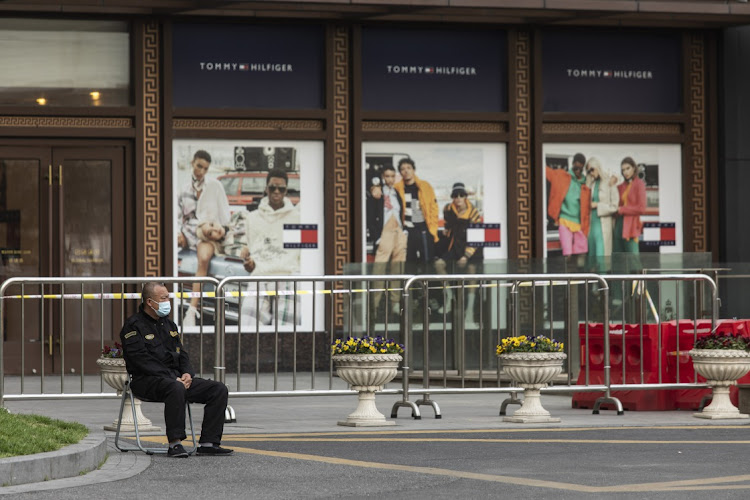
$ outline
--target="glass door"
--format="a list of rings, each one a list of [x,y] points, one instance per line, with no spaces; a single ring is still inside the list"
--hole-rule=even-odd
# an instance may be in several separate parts
[[[0,147],[0,282],[12,277],[35,277],[51,275],[51,256],[47,250],[51,237],[48,215],[52,195],[51,148],[22,148]],[[38,301],[21,301],[17,299],[6,299],[4,303],[4,340],[3,352],[6,373],[20,373],[22,368],[28,373],[40,373],[43,368],[51,369],[51,360],[44,352],[44,325],[52,319],[49,311],[44,311]],[[7,294],[17,295],[38,293],[38,289],[13,288]]]
[[[52,208],[54,268],[57,275],[67,277],[110,277],[124,275],[123,208],[124,191],[123,148],[55,148],[52,152],[53,175],[57,175],[57,187]],[[101,347],[101,331],[106,339],[117,338],[121,325],[113,325],[112,300],[85,299],[82,304],[77,300],[67,300],[59,304],[62,317],[54,319],[51,334],[54,371],[74,374],[83,369],[87,373],[99,373],[95,362]],[[65,289],[64,293],[92,293],[109,292],[109,288],[94,283],[75,289]]]
[[[124,147],[61,148],[0,148],[0,245],[3,249],[0,280],[15,276],[109,277],[124,275],[123,235],[124,231]],[[100,347],[100,333],[104,330],[106,339],[116,337],[111,301],[99,301],[55,298],[43,301],[24,300],[23,311],[19,300],[6,300],[4,353],[6,373],[25,373],[35,374],[97,372],[95,363]],[[99,293],[101,285],[92,284],[84,287],[47,287],[45,294]],[[43,290],[28,288],[22,292],[27,295],[39,294]]]

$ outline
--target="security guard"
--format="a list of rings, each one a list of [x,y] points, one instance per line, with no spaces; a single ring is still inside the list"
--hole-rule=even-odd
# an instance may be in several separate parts
[[[172,312],[168,289],[162,283],[150,282],[144,285],[142,292],[142,303],[137,313],[127,319],[120,333],[127,370],[132,376],[132,390],[136,397],[165,403],[164,411],[167,437],[169,441],[168,457],[187,457],[188,454],[180,442],[186,438],[185,425],[185,401],[205,403],[204,417],[197,455],[229,455],[234,451],[220,447],[223,430],[225,409],[227,405],[228,391],[224,384],[214,381],[196,378],[187,353],[183,350],[176,324],[167,317]]]

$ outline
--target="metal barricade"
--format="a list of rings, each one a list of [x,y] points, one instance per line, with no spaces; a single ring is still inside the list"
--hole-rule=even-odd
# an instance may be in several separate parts
[[[217,316],[217,356],[214,372],[216,379],[227,383],[227,365],[235,372],[234,389],[229,391],[232,397],[301,396],[352,394],[347,385],[335,377],[329,348],[335,338],[351,336],[383,336],[399,339],[401,330],[401,292],[405,281],[410,276],[391,275],[344,276],[228,276],[219,283],[216,294],[217,301],[224,304]],[[230,308],[238,310],[236,324],[227,324],[227,312]],[[225,339],[234,335],[231,349]],[[252,385],[252,391],[245,388],[248,382]],[[302,381],[301,375],[308,380],[308,384]],[[398,391],[385,389],[385,393]],[[264,373],[271,374],[270,380]]]
[[[176,278],[172,277],[65,278],[45,277],[15,277],[4,281],[0,287],[0,339],[15,338],[19,359],[19,375],[14,393],[6,395],[5,341],[0,342],[0,407],[5,399],[16,400],[79,398],[115,398],[117,394],[104,392],[104,385],[97,369],[95,380],[87,376],[86,363],[97,359],[107,339],[115,339],[127,315],[126,300],[141,300],[140,286],[145,282],[154,281],[176,286],[196,283],[200,284],[199,307],[203,305],[205,296],[212,296],[213,292],[204,292],[204,287],[216,288],[218,279],[207,277]],[[32,348],[39,351],[39,356],[33,358],[40,364],[36,373],[28,374],[26,363],[30,355],[27,351]],[[54,370],[59,376],[59,386],[54,390],[47,385],[58,376],[48,375],[46,368],[51,358],[58,364]],[[192,292],[184,293],[180,290],[169,295],[178,298],[178,312],[184,308],[187,299],[196,294]],[[30,390],[28,382],[29,378],[39,381],[37,390]],[[197,328],[201,337],[205,331],[202,318]],[[76,347],[76,352],[70,352],[69,345]],[[77,390],[71,390],[74,378]],[[90,329],[98,331],[98,335],[92,335]],[[35,331],[36,335],[27,335],[27,331]],[[16,329],[8,335],[9,326]],[[69,334],[72,329],[78,330],[75,334]]]
[[[404,362],[402,381],[402,400],[395,403],[390,416],[396,418],[399,407],[410,407],[413,418],[421,418],[419,406],[432,406],[436,419],[441,417],[439,406],[430,396],[434,393],[489,392],[496,393],[511,393],[511,398],[502,403],[500,413],[503,414],[508,404],[521,403],[515,396],[522,389],[514,387],[501,387],[500,370],[494,357],[494,347],[504,336],[520,336],[521,289],[527,288],[532,291],[528,305],[531,315],[530,332],[534,334],[546,333],[551,338],[557,337],[551,308],[554,303],[553,287],[563,285],[569,297],[571,287],[597,285],[596,292],[606,304],[608,300],[609,287],[601,276],[594,274],[460,274],[452,275],[437,274],[414,276],[405,283],[404,299],[404,318],[405,344],[409,363]],[[446,332],[448,321],[444,316],[442,324],[443,344],[443,366],[436,378],[443,381],[443,388],[431,388],[430,337],[431,333],[429,303],[434,297],[429,296],[429,290],[439,290],[444,298],[447,290],[452,290],[455,297],[465,297],[467,289],[472,289],[476,292],[494,291],[493,296],[489,301],[485,296],[480,301],[478,324],[469,326],[464,315],[460,314],[450,319],[454,338],[453,344],[460,347],[461,357],[466,354],[467,329],[477,336],[479,346],[477,363],[479,370],[478,387],[466,387],[465,358],[460,364],[465,368],[458,373],[461,387],[448,387],[445,358],[447,353]],[[618,401],[609,395],[609,351],[608,345],[604,352],[605,376],[604,384],[581,387],[567,383],[555,388],[559,390],[601,391],[606,393],[600,400],[618,405]],[[422,344],[422,389],[411,388],[410,381],[413,374],[408,365],[414,358],[414,338],[420,339]],[[549,293],[545,299],[549,316],[548,333],[544,328],[544,324],[537,325],[536,289],[543,286]],[[488,362],[498,377],[493,387],[483,387],[484,357],[484,342],[491,339],[492,356]],[[423,290],[421,315],[413,316],[412,290]],[[507,324],[503,329],[501,318],[503,300],[500,293],[504,289],[508,290]],[[605,326],[605,342],[608,342],[608,309],[602,308],[602,321]],[[565,330],[566,344],[571,345],[571,321],[568,317]],[[421,316],[421,338],[413,327],[418,316]],[[495,314],[484,314],[482,307],[486,303]],[[419,394],[423,397],[416,401],[410,401],[410,394]],[[568,361],[568,378],[571,371]],[[467,302],[459,299],[458,304]],[[586,305],[589,297],[585,295]]]
[[[695,372],[686,375],[681,373],[680,357],[685,357],[698,337],[700,323],[707,323],[706,333],[715,331],[718,325],[719,298],[716,282],[707,274],[616,274],[604,276],[613,291],[614,299],[612,321],[620,326],[619,347],[624,356],[627,351],[633,351],[633,345],[627,345],[627,330],[636,330],[638,339],[638,356],[630,356],[634,363],[622,362],[618,376],[622,383],[610,384],[612,390],[688,389],[705,388],[707,384],[699,383]],[[649,337],[646,332],[646,328],[654,331],[651,339],[657,345],[650,351],[656,361],[656,373],[646,373],[647,341]],[[674,356],[674,382],[664,381],[665,367],[662,363]],[[665,326],[673,327],[674,331],[674,344],[663,345]],[[710,308],[708,319],[704,317],[704,287],[708,287]],[[666,322],[660,313],[667,300],[670,304],[671,318]],[[682,322],[692,323],[689,336],[680,335]],[[629,383],[633,374],[628,368],[628,364],[637,365],[636,383]],[[672,290],[665,291],[668,283],[673,283]],[[680,383],[689,378],[690,382]],[[680,288],[680,284],[685,285],[685,289]]]
[[[630,389],[706,388],[695,379],[690,383],[648,382],[641,373],[638,383],[612,384],[610,352],[610,291],[619,287],[622,296],[638,297],[640,325],[647,319],[648,294],[633,292],[655,286],[658,304],[666,282],[704,283],[711,291],[711,330],[717,322],[718,302],[715,282],[703,274],[657,275],[536,274],[424,275],[228,277],[222,280],[192,277],[78,278],[11,278],[0,286],[0,335],[6,336],[8,324],[18,325],[22,363],[17,389],[10,395],[5,389],[4,345],[0,345],[0,400],[72,398],[115,398],[114,393],[105,393],[99,376],[97,388],[92,385],[83,361],[86,356],[99,357],[85,342],[84,328],[93,321],[85,303],[98,304],[96,350],[124,323],[127,300],[140,300],[140,284],[150,280],[183,287],[199,282],[200,323],[182,337],[188,342],[199,372],[212,371],[216,379],[229,384],[231,397],[305,396],[353,394],[343,381],[335,377],[329,347],[335,338],[366,335],[391,337],[406,344],[406,355],[401,371],[401,389],[385,388],[384,394],[402,395],[391,411],[394,418],[400,406],[410,407],[414,418],[421,418],[419,406],[432,405],[438,418],[441,411],[431,395],[442,393],[486,392],[511,394],[500,407],[519,402],[515,395],[522,389],[505,385],[493,349],[502,338],[528,332],[565,340],[569,357],[562,380],[545,389],[544,393],[601,392],[605,395],[596,401],[595,414],[602,403],[610,403],[622,414],[621,402],[611,396],[611,390]],[[29,390],[24,348],[28,343],[27,329],[32,323],[43,333],[50,308],[57,308],[54,316],[59,323],[59,387],[48,390],[43,358],[40,372],[31,377],[39,382],[37,390]],[[603,381],[591,384],[588,363],[582,364],[583,375],[574,381],[579,336],[589,349],[589,322],[601,320],[603,335]],[[196,294],[179,290],[171,294],[179,302],[175,319],[179,324],[188,299]],[[71,311],[79,308],[80,332],[70,336]],[[66,349],[66,338],[79,338],[76,356]],[[688,300],[675,291],[678,318]],[[640,360],[645,354],[642,332],[637,347]],[[215,326],[203,318],[210,309],[215,313]],[[10,303],[19,320],[8,323]],[[39,337],[35,348],[55,346]],[[623,306],[619,319],[624,325],[627,311]],[[228,363],[236,378],[227,377]],[[414,394],[422,396],[416,403],[409,398]],[[698,319],[698,307],[693,307],[693,318]],[[78,374],[65,373],[74,366]],[[73,391],[71,378],[79,385]],[[421,374],[421,388],[415,382]]]

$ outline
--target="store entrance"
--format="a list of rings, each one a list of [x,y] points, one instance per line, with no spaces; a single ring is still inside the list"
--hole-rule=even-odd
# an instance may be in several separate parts
[[[99,277],[122,276],[124,272],[123,234],[124,218],[124,147],[29,147],[0,147],[0,282],[12,277]],[[99,300],[49,300],[28,299],[23,301],[17,299],[5,299],[3,352],[6,374],[38,374],[96,372],[96,360],[100,347],[100,331],[115,328],[111,307],[106,305],[102,314]],[[60,294],[81,293],[81,287],[70,288],[25,286],[7,292],[16,295]],[[98,292],[101,285],[84,286],[83,293]],[[112,337],[108,331],[104,338]]]

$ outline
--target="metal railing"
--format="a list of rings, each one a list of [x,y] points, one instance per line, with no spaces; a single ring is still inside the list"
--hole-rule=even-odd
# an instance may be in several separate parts
[[[44,277],[15,277],[4,281],[0,287],[0,344],[0,407],[8,399],[107,398],[117,397],[112,393],[105,393],[103,381],[98,377],[98,392],[93,392],[91,384],[86,388],[85,360],[97,358],[108,339],[119,339],[118,332],[126,318],[126,300],[136,300],[140,302],[142,284],[148,281],[162,282],[166,285],[186,285],[196,283],[200,285],[198,306],[202,308],[204,297],[214,294],[203,290],[205,286],[216,287],[218,280],[210,277],[177,278],[173,277],[66,278]],[[11,333],[18,341],[20,356],[19,393],[5,396],[5,341],[8,337],[9,309],[10,302],[17,304],[15,321],[18,331]],[[27,373],[27,345],[39,345],[39,371],[32,376],[39,379],[39,392],[26,391]],[[54,378],[59,378],[59,392],[53,393],[46,390],[48,379],[46,368],[53,356],[59,357],[59,367]],[[65,350],[68,342],[80,344],[80,364],[74,368],[66,361],[72,354]],[[79,312],[76,338],[69,331],[76,321],[69,317],[73,310],[65,305],[74,302]],[[99,305],[98,318],[88,314],[85,307],[86,301],[96,301]],[[178,305],[182,308],[192,293],[180,291],[169,295],[178,297]],[[68,389],[72,378],[79,380],[80,388],[77,393]],[[99,332],[95,339],[86,327],[95,324]],[[27,331],[32,324],[36,324],[36,336],[28,336]],[[76,367],[79,375],[67,375],[67,368],[73,373]],[[201,323],[198,327],[202,338],[205,329]],[[97,352],[86,352],[86,345]],[[105,307],[105,303],[114,304],[109,308]],[[115,320],[119,309],[119,321]],[[53,328],[57,335],[52,335]]]
[[[679,358],[688,354],[685,349],[692,347],[699,334],[699,320],[703,317],[704,287],[708,287],[710,331],[717,329],[719,305],[718,288],[714,279],[705,274],[632,274],[630,275],[609,275],[605,277],[614,290],[618,290],[622,300],[618,309],[619,314],[613,319],[622,325],[621,344],[621,352],[626,353],[626,325],[636,324],[639,337],[638,366],[638,383],[628,384],[627,363],[622,362],[621,384],[611,384],[614,390],[646,389],[654,385],[647,382],[644,366],[646,338],[645,325],[651,325],[652,331],[651,340],[656,340],[656,356],[657,364],[655,384],[667,388],[685,388],[679,384],[674,385],[663,380],[664,369],[663,362],[670,356],[675,356],[675,381],[683,380]],[[675,320],[665,321],[658,312],[664,294],[675,299],[673,306]],[[675,330],[675,345],[666,347],[662,343],[663,337],[662,332],[666,325],[670,326],[673,321]],[[683,336],[679,335],[681,321],[692,321],[691,336]],[[664,292],[665,285],[670,282],[675,283],[670,293]],[[686,282],[690,285],[689,289],[683,290],[677,285],[682,282]],[[686,320],[681,320],[683,308],[690,309],[689,314],[685,315]],[[697,383],[697,375],[694,371],[692,375],[693,383]],[[682,336],[682,341],[687,341],[687,345],[680,345]],[[628,294],[630,298],[630,310],[628,310]]]
[[[560,337],[555,333],[553,313],[549,312],[548,333],[537,327],[536,316],[536,289],[541,286],[548,291],[547,304],[551,307],[554,302],[554,286],[563,286],[568,297],[572,286],[585,287],[592,283],[597,284],[596,291],[607,304],[609,288],[603,277],[593,274],[494,274],[474,275],[470,274],[450,275],[437,274],[414,276],[405,283],[404,300],[405,307],[404,324],[407,353],[412,345],[412,303],[409,299],[411,290],[419,283],[423,289],[436,288],[443,291],[452,289],[460,296],[465,296],[467,288],[474,288],[474,293],[492,290],[494,296],[490,303],[495,304],[495,311],[501,311],[501,289],[509,289],[509,320],[503,329],[498,316],[494,324],[486,325],[481,309],[479,315],[480,320],[476,332],[479,344],[479,387],[469,389],[465,385],[465,372],[461,374],[461,388],[448,388],[445,364],[447,349],[445,338],[446,318],[443,319],[443,388],[431,389],[430,330],[426,312],[422,324],[423,365],[422,374],[422,389],[418,391],[410,388],[409,367],[404,362],[402,400],[393,405],[391,416],[395,418],[400,407],[410,407],[413,418],[421,418],[419,406],[432,406],[436,419],[441,417],[439,405],[430,397],[432,393],[477,392],[492,392],[511,393],[511,398],[503,402],[500,413],[503,414],[508,404],[521,403],[516,397],[521,388],[500,387],[501,369],[496,364],[497,382],[496,387],[483,387],[482,372],[482,355],[483,331],[495,331],[494,344],[500,343],[503,330],[507,331],[507,336],[519,336],[521,331],[521,307],[520,290],[527,286],[531,291],[528,307],[532,318],[529,333],[538,334],[546,333],[549,338]],[[604,363],[605,383],[601,385],[575,388],[579,390],[597,390],[606,392],[601,402],[619,403],[610,397],[608,386],[609,376],[608,309],[603,307],[603,322],[605,335]],[[465,347],[467,328],[466,317],[460,314],[452,322],[454,334],[458,333],[457,345]],[[422,394],[422,398],[416,401],[410,401],[410,393]],[[570,338],[570,329],[566,329],[565,337]],[[569,356],[567,374],[571,372]],[[427,293],[422,299],[427,302]],[[574,389],[569,382],[567,388]],[[466,350],[462,347],[461,351],[464,355]],[[585,316],[588,321],[588,309]]]
[[[392,417],[402,405],[410,408],[415,419],[421,417],[419,406],[431,405],[439,418],[439,406],[430,396],[441,393],[486,392],[511,394],[500,409],[517,402],[520,388],[508,386],[494,356],[494,347],[501,338],[527,332],[565,340],[569,356],[563,378],[543,392],[602,392],[605,396],[597,399],[595,412],[602,403],[611,403],[621,413],[623,408],[610,391],[624,389],[706,388],[706,384],[649,382],[642,375],[637,383],[612,384],[610,354],[610,291],[617,288],[624,291],[647,290],[648,284],[655,284],[658,304],[661,288],[670,280],[705,284],[711,290],[711,329],[717,323],[718,301],[715,282],[703,274],[655,275],[537,274],[441,275],[409,276],[298,276],[206,278],[12,278],[0,286],[0,334],[4,336],[9,302],[19,301],[21,347],[25,345],[29,301],[37,301],[35,312],[52,306],[49,301],[59,301],[60,347],[60,385],[58,393],[45,390],[45,371],[34,375],[42,389],[35,392],[26,389],[27,373],[22,366],[18,393],[6,394],[2,349],[0,345],[0,406],[4,397],[9,400],[60,398],[112,398],[116,395],[85,385],[84,355],[99,356],[84,349],[85,300],[92,300],[99,304],[97,348],[110,338],[116,338],[108,325],[117,323],[115,311],[119,309],[119,324],[124,323],[127,300],[140,300],[140,289],[132,288],[149,280],[184,287],[196,282],[201,284],[199,309],[216,313],[213,324],[201,314],[198,326],[183,329],[183,341],[192,343],[187,352],[197,356],[197,371],[212,370],[215,378],[229,384],[231,397],[305,396],[353,394],[334,374],[329,347],[333,339],[353,335],[383,335],[404,342],[407,351],[401,371],[401,389],[385,388],[384,393],[402,395],[393,408]],[[80,388],[66,387],[67,373],[65,302],[80,300],[80,357]],[[592,320],[603,324],[603,379],[591,382],[589,361],[580,364],[583,375],[575,378],[577,352],[588,361],[590,347],[589,326]],[[191,293],[178,291],[171,295],[179,302],[174,318],[178,323]],[[639,294],[638,312],[649,308],[645,293]],[[106,300],[114,301],[108,324],[104,313]],[[645,352],[642,326],[638,344],[641,360]],[[38,319],[41,332],[48,314],[41,313]],[[623,301],[620,319],[625,325],[626,305]],[[477,320],[469,319],[469,302]],[[648,314],[638,313],[643,325]],[[697,325],[698,313],[694,307],[693,320]],[[413,403],[411,395],[423,396]],[[586,348],[578,351],[579,340]],[[227,366],[235,376],[229,378]]]
[[[351,394],[348,389],[334,389],[333,365],[330,355],[330,346],[334,339],[343,336],[357,336],[381,334],[398,339],[401,333],[400,315],[393,312],[392,305],[399,305],[404,282],[410,276],[390,275],[370,275],[366,276],[315,276],[227,277],[217,285],[216,300],[219,305],[216,326],[217,331],[222,333],[221,348],[217,342],[216,379],[226,383],[226,367],[230,351],[236,375],[235,388],[230,395],[259,397],[276,395]],[[271,364],[272,388],[261,388],[262,347],[265,340],[265,346],[272,345],[272,351],[265,356],[266,365]],[[280,350],[286,350],[286,361],[291,373],[291,386],[288,391],[280,389]],[[253,369],[254,389],[250,391],[243,390],[243,357],[247,366]],[[235,300],[239,313],[236,325],[226,325],[228,300]],[[298,373],[300,364],[309,370],[310,383],[305,389],[301,388]],[[319,390],[316,384],[318,370],[325,364],[327,389]],[[224,339],[228,335],[235,335],[234,349],[228,349]],[[380,322],[374,317],[381,303],[384,307]],[[245,354],[247,346],[255,349],[248,358]],[[300,343],[308,348],[306,353],[301,352]],[[399,298],[395,301],[390,297],[396,292]],[[300,358],[306,354],[310,357],[300,362]],[[376,323],[383,330],[375,332]],[[398,323],[392,323],[398,317]]]
[[[614,275],[574,274],[500,275],[422,275],[413,277],[405,284],[405,331],[412,333],[412,317],[408,296],[416,283],[444,290],[452,287],[463,292],[469,283],[483,290],[507,286],[511,287],[509,315],[511,320],[508,336],[519,336],[522,331],[520,315],[524,309],[529,317],[522,330],[528,334],[546,334],[551,338],[563,336],[568,346],[566,381],[547,388],[542,392],[604,392],[592,403],[595,415],[604,404],[612,404],[620,415],[624,412],[621,402],[611,394],[613,390],[685,389],[705,388],[707,384],[699,383],[695,374],[691,383],[682,383],[678,372],[675,383],[662,380],[664,348],[661,344],[661,323],[657,317],[656,334],[659,383],[646,382],[643,372],[645,315],[640,314],[638,350],[641,373],[639,383],[627,383],[626,363],[622,364],[622,383],[612,384],[610,313],[610,283],[615,283],[623,289],[628,282],[632,289],[646,291],[646,283],[655,282],[661,287],[664,282],[689,282],[694,286],[703,282],[710,290],[711,302],[711,331],[715,329],[718,316],[718,297],[715,281],[703,274]],[[431,377],[423,374],[433,372],[430,362],[429,333],[426,319],[422,324],[422,340],[424,363],[421,390],[415,390],[410,382],[408,368],[404,366],[402,401],[396,402],[391,410],[394,418],[399,408],[408,406],[416,419],[420,417],[419,406],[430,406],[434,409],[436,418],[440,418],[440,407],[429,395],[436,393],[476,392],[509,392],[512,396],[501,404],[501,416],[509,404],[521,403],[515,397],[520,388],[500,387],[500,372],[498,367],[497,387],[482,387],[481,372],[478,388],[465,388],[463,376],[459,388],[451,387],[447,384],[444,367],[442,378],[439,373]],[[590,307],[593,301],[599,304],[603,343],[601,355],[603,359],[602,380],[598,383],[591,383],[589,359],[591,346],[590,330],[591,316]],[[559,285],[563,291],[564,305],[560,327],[556,329],[555,299],[554,288]],[[580,341],[585,347],[581,353],[583,375],[574,383],[572,375],[575,368],[574,355]],[[521,304],[519,291],[525,287],[530,288],[526,305]],[[642,311],[648,294],[638,293],[638,305]],[[598,285],[591,291],[576,295],[576,287],[586,289],[590,284]],[[544,308],[536,304],[540,299],[536,291],[541,288],[547,291],[541,298]],[[466,330],[459,323],[460,343],[464,343]],[[409,393],[422,394],[423,398],[414,402],[409,399]],[[696,304],[693,308],[693,322],[697,325],[699,310]],[[431,387],[431,380],[442,380],[444,386],[437,388]],[[584,316],[571,314],[582,303]],[[622,320],[624,332],[626,304],[622,303]],[[619,335],[624,353],[626,335]],[[407,346],[411,345],[412,335],[406,334]],[[501,337],[501,329],[497,328],[497,343]],[[696,327],[691,344],[698,337]],[[680,352],[678,335],[677,345],[678,357]],[[543,313],[538,315],[538,309],[544,309]]]

